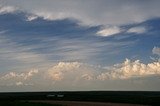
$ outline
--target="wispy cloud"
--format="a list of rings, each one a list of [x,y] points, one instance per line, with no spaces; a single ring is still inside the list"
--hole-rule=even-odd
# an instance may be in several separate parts
[[[28,13],[33,13],[41,17],[44,17],[44,19],[49,19],[53,20],[60,19],[69,18],[73,18],[79,20],[82,24],[89,25],[124,25],[129,24],[142,22],[155,17],[160,17],[159,12],[159,4],[160,2],[158,0],[150,1],[136,1],[138,0],[132,1],[128,1],[124,0],[118,1],[120,0],[110,1],[112,0],[102,1],[104,0],[99,1],[93,0],[95,1],[85,1],[85,6],[81,0],[76,1],[70,0],[67,1],[63,0],[59,1],[55,0],[54,1],[48,0],[44,1],[42,0],[36,1],[28,0],[24,2],[25,1],[7,0],[1,0],[6,4],[11,5],[17,7],[21,7],[21,9],[30,12]],[[153,9],[148,9],[148,8],[152,8]]]
[[[121,32],[121,29],[118,27],[107,27],[109,28],[105,28],[97,32],[97,35],[100,36],[105,37],[117,34]]]
[[[141,26],[136,26],[138,27],[133,27],[128,30],[127,33],[133,33],[140,34],[148,32],[147,31],[147,29],[145,27]]]
[[[0,14],[12,13],[16,11],[18,9],[13,6],[4,6],[0,5]]]
[[[32,21],[38,18],[38,16],[31,14],[26,16],[27,20],[28,21]]]
[[[29,48],[24,48],[24,46],[21,46],[15,42],[12,41],[4,36],[0,36],[1,40],[0,38],[0,46],[1,52],[0,50],[1,55],[0,57],[3,58],[10,60],[13,60],[11,59],[23,62],[35,62],[43,60],[42,58],[44,57],[37,54],[26,50]]]

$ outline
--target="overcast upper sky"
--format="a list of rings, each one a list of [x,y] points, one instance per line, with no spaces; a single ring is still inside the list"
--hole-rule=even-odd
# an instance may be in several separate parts
[[[158,0],[24,0],[0,0],[0,92],[19,91],[45,91],[52,90],[50,91],[63,90],[142,90],[149,90],[160,91],[160,34],[160,1]]]

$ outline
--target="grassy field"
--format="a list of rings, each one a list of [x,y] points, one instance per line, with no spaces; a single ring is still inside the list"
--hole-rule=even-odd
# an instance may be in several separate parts
[[[67,101],[85,101],[104,102],[121,103],[139,104],[156,105],[160,106],[160,92],[142,91],[76,91],[74,92],[17,92],[11,93],[13,92],[5,93],[0,93],[0,101],[4,100],[8,100],[12,101],[21,100],[25,101],[26,100],[50,100]],[[48,97],[48,95],[56,95],[52,97]],[[63,97],[58,97],[58,95],[63,95]],[[1,106],[3,106],[4,105],[0,105]],[[9,106],[14,106],[12,105],[11,105]],[[27,102],[26,104],[28,104]]]

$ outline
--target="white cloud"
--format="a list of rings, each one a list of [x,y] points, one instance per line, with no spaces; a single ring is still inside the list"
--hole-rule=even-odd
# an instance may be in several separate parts
[[[39,78],[43,77],[42,76],[38,76],[40,72],[36,69],[32,69],[32,70],[24,72],[10,72],[6,74],[2,75],[0,75],[0,86],[29,86],[33,85],[36,80],[34,79]],[[40,74],[43,75],[43,73]]]
[[[118,27],[108,27],[110,28],[105,28],[97,32],[97,35],[100,36],[106,37],[109,36],[120,33],[121,31],[122,30]]]
[[[139,27],[133,27],[128,30],[127,33],[132,33],[141,34],[146,32],[147,31],[145,27],[141,26],[137,26]]]
[[[48,70],[48,74],[52,80],[56,81],[60,81],[69,80],[71,81],[83,79],[90,80],[92,79],[92,76],[95,70],[92,70],[91,67],[81,63],[77,62],[60,62],[54,66],[50,69]],[[70,80],[71,79],[73,80]]]
[[[72,18],[70,15],[72,14],[69,14],[61,12],[54,14],[51,13],[46,11],[47,12],[42,12],[36,11],[38,12],[32,13],[35,14],[37,16],[41,17],[46,20],[59,20],[67,18]]]
[[[25,73],[22,73],[10,72],[8,74],[4,74],[6,75],[0,77],[0,80],[16,80],[14,79],[21,80],[27,80],[34,76],[34,75],[38,73],[38,70],[36,69],[32,69],[34,70],[31,70]]]
[[[61,62],[54,66],[53,68],[49,69],[48,74],[51,78],[52,80],[57,81],[64,81],[72,79],[73,80],[77,80],[77,81],[81,79],[86,80],[108,80],[123,79],[127,79],[141,77],[151,76],[156,75],[160,75],[160,62],[155,62],[146,64],[142,63],[138,60],[134,61],[132,61],[128,59],[126,59],[123,63],[117,64],[109,68],[105,68],[101,67],[98,69],[100,71],[95,71],[97,70],[96,67],[80,63],[76,62]]]
[[[34,15],[28,15],[27,17],[27,21],[32,21],[38,18],[38,16]]]
[[[160,56],[160,48],[159,47],[155,47],[152,49],[152,53],[157,55]]]
[[[15,7],[11,6],[0,6],[0,14],[3,14],[15,12],[17,9]]]
[[[0,77],[0,86],[21,86],[35,86],[33,87],[39,86],[40,88],[45,87],[49,87],[53,90],[56,87],[58,91],[61,87],[64,90],[68,89],[71,90],[73,86],[74,87],[80,87],[85,88],[87,85],[91,90],[91,87],[95,86],[95,84],[100,84],[104,85],[107,83],[114,81],[124,82],[129,80],[130,79],[144,78],[156,76],[160,76],[160,62],[154,62],[146,64],[143,63],[138,60],[134,61],[132,61],[128,59],[127,59],[123,62],[107,68],[105,67],[95,66],[77,62],[60,62],[54,65],[52,68],[48,69],[48,71],[44,70],[45,71],[32,70],[25,73],[21,73],[11,72],[5,75]],[[106,89],[101,86],[98,88],[101,88]],[[38,91],[39,88],[34,89]]]
[[[54,80],[62,80],[64,78],[64,74],[68,72],[71,72],[76,70],[79,69],[79,68],[81,64],[77,62],[70,62],[72,63],[68,62],[69,63],[65,62],[67,63],[63,62],[59,62],[58,64],[54,66],[50,69],[49,70],[49,76]]]
[[[115,79],[127,79],[132,78],[143,77],[156,75],[160,75],[160,62],[155,62],[146,64],[142,63],[138,60],[134,61],[128,60],[130,59],[126,59],[124,62],[124,63],[119,64],[115,65],[111,68],[109,72],[102,73],[102,74],[97,77],[98,79],[103,80],[112,79],[110,80]]]
[[[5,4],[17,7],[21,7],[21,9],[26,11],[30,13],[33,13],[42,17],[44,17],[44,19],[52,19],[50,20],[69,18],[73,18],[78,20],[81,21],[81,24],[88,25],[122,25],[136,23],[142,22],[149,19],[153,18],[160,17],[159,13],[160,7],[159,8],[160,1],[158,0],[151,0],[153,1],[147,0],[140,1],[138,0],[131,1],[129,0],[120,0],[122,1],[116,0],[96,0],[88,1],[90,0],[85,1],[79,0],[73,1],[75,0],[53,0],[40,0],[36,1],[30,0],[25,1],[17,0],[2,0]]]

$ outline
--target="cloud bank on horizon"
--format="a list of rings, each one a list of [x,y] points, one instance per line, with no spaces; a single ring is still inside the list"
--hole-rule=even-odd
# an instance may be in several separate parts
[[[2,76],[0,76],[0,82],[1,82],[0,86],[15,87],[15,86],[20,87],[24,86],[27,87],[29,86],[34,87],[39,85],[43,83],[46,84],[42,86],[49,86],[54,89],[57,90],[86,90],[85,86],[90,86],[90,89],[96,89],[95,84],[96,83],[100,84],[101,86],[107,82],[113,81],[111,82],[115,84],[117,80],[122,81],[120,82],[127,81],[130,79],[134,81],[135,80],[140,79],[140,83],[137,84],[140,86],[139,84],[143,85],[144,82],[147,77],[155,78],[159,78],[160,74],[160,61],[156,61],[151,63],[145,64],[140,62],[139,60],[133,61],[127,59],[122,63],[116,64],[112,66],[108,67],[103,67],[90,65],[82,63],[76,62],[58,62],[60,63],[54,65],[52,68],[48,69],[48,71],[38,71],[38,69],[33,69],[27,72],[15,73],[17,72],[10,72]],[[131,88],[130,89],[123,87],[120,86],[119,88],[114,88],[112,89],[119,90],[119,89],[126,90],[130,90]],[[138,88],[132,88],[132,90],[141,90]],[[43,89],[39,89],[36,88],[31,90],[45,90]],[[98,89],[103,89],[105,88],[98,87]],[[149,88],[145,88],[144,90],[149,90]],[[133,84],[136,84],[138,82],[133,82]],[[80,87],[79,89],[79,85],[81,85]]]
[[[159,28],[160,18],[159,10],[160,0],[136,0],[132,1],[126,0],[85,0],[85,4],[83,0],[29,0],[25,1],[19,0],[0,0],[0,68],[0,91],[11,91],[22,90],[22,91],[33,90],[101,90],[160,90],[160,86],[158,86],[160,73],[160,38],[159,34],[160,34]]]

